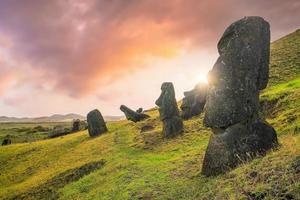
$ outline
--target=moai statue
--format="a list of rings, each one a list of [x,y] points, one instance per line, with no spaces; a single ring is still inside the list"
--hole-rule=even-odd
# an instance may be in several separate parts
[[[125,115],[127,120],[134,121],[132,122],[137,122],[145,119],[150,117],[150,116],[145,114],[141,112],[136,112],[132,110],[124,105],[121,105],[120,108],[121,111],[124,112]]]
[[[185,119],[190,119],[191,117],[199,115],[202,111],[203,113],[204,106],[206,102],[207,90],[207,84],[205,83],[198,83],[193,90],[184,92],[184,97],[182,101],[181,109],[182,111],[182,118]]]
[[[75,132],[80,130],[80,125],[81,121],[78,119],[74,120],[73,121],[72,128],[72,132]]]
[[[215,175],[226,172],[241,163],[252,159],[258,155],[263,155],[269,150],[278,144],[275,130],[266,122],[260,119],[259,114],[259,91],[267,87],[268,79],[269,65],[270,43],[270,34],[269,23],[260,17],[246,17],[228,26],[218,44],[218,51],[220,55],[213,67],[208,76],[209,87],[205,110],[204,124],[212,129],[213,134],[210,139],[203,162],[202,173],[208,176]]]
[[[98,109],[93,109],[95,110],[90,111],[87,116],[88,130],[90,137],[98,136],[99,135],[108,131],[106,125],[105,121],[100,112]]]
[[[175,97],[175,93],[173,85],[171,82],[166,82],[162,84],[161,89],[161,93],[160,97],[156,100],[155,104],[160,107],[159,108],[160,118],[162,120],[163,124],[163,133],[165,138],[170,138],[174,137],[183,132],[183,123],[181,117],[179,116],[179,112],[177,104]]]

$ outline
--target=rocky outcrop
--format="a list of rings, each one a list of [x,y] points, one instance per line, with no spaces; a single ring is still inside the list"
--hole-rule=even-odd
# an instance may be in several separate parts
[[[52,138],[61,137],[72,133],[71,129],[67,127],[65,127],[62,125],[57,125],[53,127],[52,132],[51,130],[48,134],[48,138]]]
[[[143,113],[143,108],[140,108],[135,111],[138,113]]]
[[[143,113],[142,114],[142,109],[141,111],[139,110],[141,112],[136,112],[132,110],[124,105],[121,105],[120,108],[121,111],[124,112],[125,115],[127,120],[129,120],[135,122],[141,121],[145,119],[150,117],[150,116]]]
[[[90,111],[87,116],[88,130],[88,132],[91,138],[92,137],[97,136],[108,131],[106,125],[106,124],[103,117],[98,109],[96,109],[91,111]]]
[[[218,50],[220,55],[208,76],[209,86],[205,111],[204,124],[212,128],[213,134],[210,139],[206,152],[203,164],[202,173],[208,176],[213,175],[217,175],[237,166],[240,163],[249,160],[258,155],[262,155],[273,147],[277,145],[277,138],[275,130],[268,124],[259,118],[259,92],[267,86],[268,80],[269,64],[270,42],[270,36],[269,23],[260,17],[246,17],[229,26],[224,33],[218,44]]]
[[[182,118],[185,119],[189,119],[194,116],[198,115],[203,111],[205,103],[206,103],[207,89],[207,84],[205,83],[198,83],[193,90],[185,92],[184,93],[184,98],[183,98],[181,107],[182,113]]]
[[[179,116],[179,112],[177,104],[175,97],[175,93],[173,85],[171,82],[166,82],[162,84],[161,89],[161,93],[160,97],[156,100],[155,104],[160,107],[159,108],[160,118],[162,120],[163,124],[163,133],[165,138],[170,138],[174,137],[183,132],[183,123],[181,117]]]
[[[81,123],[79,119],[77,119],[73,121],[72,128],[72,132],[75,132],[80,130],[80,123]]]
[[[75,119],[77,120],[73,120],[72,127],[72,132],[76,132],[78,131],[85,130],[89,127],[88,126],[86,121],[82,121],[79,119]]]
[[[2,142],[2,146],[9,145],[12,143],[11,139],[9,138],[4,138]]]

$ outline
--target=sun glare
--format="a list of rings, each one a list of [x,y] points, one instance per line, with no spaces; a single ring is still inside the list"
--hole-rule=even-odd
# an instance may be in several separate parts
[[[202,74],[200,74],[199,76],[198,74],[197,81],[201,82],[208,83],[206,75]]]

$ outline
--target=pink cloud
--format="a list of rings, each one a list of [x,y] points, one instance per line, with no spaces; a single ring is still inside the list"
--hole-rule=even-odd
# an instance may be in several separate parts
[[[51,1],[29,0],[20,1],[14,0],[2,0],[0,4],[0,18],[1,34],[11,36],[11,47],[8,52],[17,61],[23,64],[18,67],[22,68],[24,63],[28,64],[31,69],[22,83],[33,82],[38,86],[45,85],[51,85],[52,90],[77,98],[91,93],[98,89],[107,87],[116,80],[134,70],[138,70],[144,66],[144,58],[148,56],[167,57],[176,56],[179,49],[215,49],[216,43],[226,26],[236,20],[246,15],[260,15],[270,21],[274,39],[282,34],[299,27],[300,9],[300,4],[298,0],[242,1],[238,0],[216,1],[183,0],[165,1],[152,0],[136,1],[113,0],[109,1],[101,0]],[[9,78],[8,72],[3,72],[1,68],[2,80],[0,89],[3,93]],[[112,98],[106,94],[105,98]]]
[[[0,56],[0,97],[3,96],[6,91],[14,79],[14,74],[12,70],[7,66],[5,61]]]

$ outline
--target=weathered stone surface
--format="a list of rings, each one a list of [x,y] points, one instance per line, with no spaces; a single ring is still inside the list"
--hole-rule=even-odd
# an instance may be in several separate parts
[[[177,104],[175,97],[175,93],[173,85],[171,82],[166,82],[162,84],[161,89],[161,93],[160,97],[156,100],[155,104],[160,107],[159,108],[160,118],[163,122],[163,133],[165,138],[170,138],[182,133],[183,131],[183,124],[182,120],[179,115],[179,112]]]
[[[181,109],[182,111],[182,118],[184,119],[188,119],[199,114],[203,111],[205,103],[206,103],[207,89],[207,84],[205,83],[198,83],[193,90],[185,92],[184,91],[184,96],[185,96],[182,101]]]
[[[104,119],[99,110],[95,109],[95,110],[90,111],[87,116],[88,130],[90,136],[92,137],[97,136],[103,133],[107,132],[107,128]]]
[[[278,143],[275,130],[271,126],[264,122],[259,121],[246,124],[238,123],[229,127],[225,129],[213,129],[213,133],[210,139],[203,162],[202,173],[208,176],[221,174],[235,167],[241,163],[248,161],[259,155],[263,155],[269,150],[274,147],[276,147]]]
[[[84,121],[80,121],[80,130],[87,130],[88,129],[88,125],[86,120]]]
[[[167,138],[172,138],[178,135],[183,133],[183,125],[182,118],[178,116],[174,116],[174,117],[167,119],[166,118],[163,122],[163,129],[164,137]]]
[[[132,110],[124,105],[121,105],[120,108],[121,111],[124,112],[125,115],[127,120],[129,120],[135,122],[141,121],[145,119],[150,117],[150,116],[145,114],[141,112],[136,112]]]
[[[2,146],[9,145],[12,143],[11,139],[9,138],[5,138],[2,142]]]
[[[80,130],[80,125],[81,121],[78,119],[77,119],[73,121],[72,128],[72,132],[75,132]]]
[[[259,119],[259,91],[266,87],[268,80],[268,74],[270,37],[269,24],[262,17],[246,17],[229,26],[218,43],[218,48],[220,56],[210,72],[208,77],[209,85],[208,95],[206,100],[204,121],[205,125],[212,128],[213,132],[208,145],[203,163],[202,173],[208,176],[215,175],[225,172],[235,167],[242,162],[248,161],[258,155],[263,155],[269,150],[278,144],[275,130],[268,124]]]
[[[57,125],[53,127],[52,131],[48,133],[48,137],[50,138],[54,138],[64,136],[72,133],[71,129],[63,126],[61,125]]]
[[[269,24],[263,18],[257,17],[246,17],[229,26],[218,43],[218,50],[220,55],[212,70],[208,73],[209,86],[209,90],[207,99],[204,124],[210,127],[226,127],[244,120],[257,114],[259,107],[258,95],[260,90],[266,87],[268,80],[269,51],[270,45],[270,37]]]
[[[143,113],[143,108],[140,108],[135,111],[138,113]]]
[[[86,121],[82,121],[79,119],[77,119],[73,121],[72,128],[72,132],[76,132],[78,131],[85,130],[89,127],[88,126]]]

